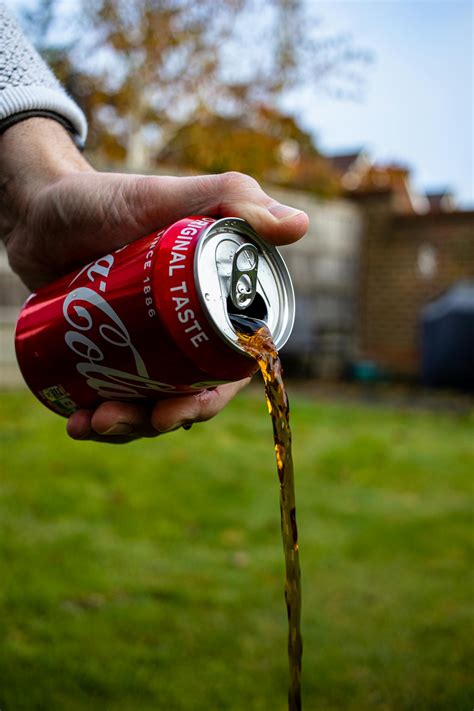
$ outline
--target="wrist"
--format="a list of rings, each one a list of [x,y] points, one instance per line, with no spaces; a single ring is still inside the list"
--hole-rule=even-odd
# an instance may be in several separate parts
[[[0,236],[5,239],[28,209],[31,200],[41,189],[71,173],[94,170],[75,146],[69,133],[61,124],[52,119],[35,117],[25,120],[10,127],[0,135]]]

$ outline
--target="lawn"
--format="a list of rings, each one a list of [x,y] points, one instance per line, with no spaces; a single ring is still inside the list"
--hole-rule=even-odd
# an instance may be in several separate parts
[[[272,452],[271,428],[260,388],[243,394],[212,422],[156,439],[117,447],[67,440],[63,420],[44,409],[26,392],[2,394],[0,410],[2,450],[0,485],[0,711],[46,710],[171,711],[285,711],[287,687],[286,630],[277,479]],[[307,711],[425,711],[473,709],[474,691],[470,676],[472,579],[469,545],[472,532],[471,486],[474,467],[474,417],[402,411],[380,407],[320,402],[295,394],[291,400],[303,592],[303,708]]]

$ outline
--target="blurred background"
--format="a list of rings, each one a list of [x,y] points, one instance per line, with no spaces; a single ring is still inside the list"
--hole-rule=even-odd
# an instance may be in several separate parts
[[[177,174],[239,170],[254,176],[278,199],[306,210],[312,221],[307,239],[284,250],[297,292],[297,316],[294,334],[284,353],[287,374],[327,380],[401,381],[474,390],[474,284],[472,6],[471,2],[313,2],[300,0],[150,1],[90,0],[86,3],[18,0],[14,6],[28,34],[86,113],[91,124],[86,154],[95,166],[103,169]],[[0,278],[0,316],[3,344],[2,381],[18,381],[10,333],[25,292],[10,274],[3,257]]]
[[[307,238],[282,250],[296,286],[297,310],[294,334],[282,354],[291,394],[304,599],[304,709],[459,709],[472,707],[471,655],[474,338],[473,5],[462,0],[335,1],[287,0],[11,0],[10,4],[26,32],[89,118],[88,158],[97,169],[176,175],[237,170],[254,175],[271,195],[310,214]],[[67,441],[62,420],[43,410],[24,389],[12,349],[14,324],[26,293],[0,251],[0,384],[4,474],[0,480],[1,572],[0,707],[4,709],[284,709],[287,678],[282,554],[280,549],[277,486],[270,431],[258,382],[214,421],[189,432],[117,448]]]

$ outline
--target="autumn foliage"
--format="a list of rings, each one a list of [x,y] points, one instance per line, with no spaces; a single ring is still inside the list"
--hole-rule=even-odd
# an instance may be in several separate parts
[[[347,36],[325,36],[306,18],[303,4],[297,0],[91,0],[86,0],[68,24],[68,44],[50,41],[59,18],[55,0],[42,0],[35,11],[29,13],[30,27],[37,35],[37,43],[64,83],[86,111],[90,124],[89,149],[99,161],[121,163],[129,170],[153,170],[159,163],[201,171],[241,170],[258,178],[332,195],[339,184],[330,166],[320,157],[312,137],[299,126],[297,101],[292,112],[282,111],[282,98],[304,86],[330,86],[340,93],[341,77],[345,77],[346,87],[357,88],[358,79],[352,68],[365,64],[367,55],[355,49]]]

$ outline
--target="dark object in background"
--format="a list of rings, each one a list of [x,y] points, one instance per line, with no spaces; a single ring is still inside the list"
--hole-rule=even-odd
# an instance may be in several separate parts
[[[422,377],[424,384],[437,387],[450,387],[466,390],[474,391],[474,281],[459,283],[440,297],[423,308],[421,314]]]

